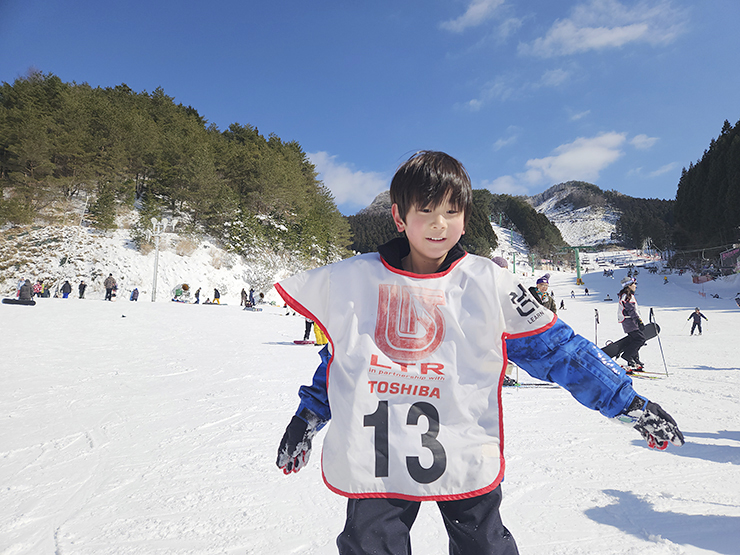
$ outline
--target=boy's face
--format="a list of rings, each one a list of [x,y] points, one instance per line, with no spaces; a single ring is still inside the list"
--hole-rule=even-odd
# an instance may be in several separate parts
[[[416,273],[434,273],[444,260],[447,254],[464,233],[464,212],[453,207],[447,198],[435,208],[413,206],[403,219],[400,215],[396,203],[392,208],[393,217],[399,232],[405,232],[409,242],[411,251],[408,257],[408,268],[403,268]]]

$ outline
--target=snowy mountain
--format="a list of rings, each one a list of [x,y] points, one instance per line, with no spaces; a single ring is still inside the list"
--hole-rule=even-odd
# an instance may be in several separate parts
[[[571,246],[598,246],[612,244],[617,222],[620,216],[619,210],[609,205],[604,196],[590,190],[584,194],[583,183],[572,181],[555,185],[539,194],[524,198],[536,211],[544,214],[559,229],[564,240]],[[360,212],[370,214],[389,213],[391,204],[389,191],[384,191],[375,198],[372,203]],[[507,231],[502,234],[495,230],[500,241],[509,240],[503,236]]]
[[[567,182],[552,186],[542,193],[530,197],[526,199],[537,211],[544,214],[559,229],[564,240],[571,246],[592,246],[607,245],[612,243],[620,213],[617,209],[608,205],[603,196],[596,196],[590,199],[590,203],[585,206],[574,206],[573,199],[574,193],[581,190],[581,182]]]

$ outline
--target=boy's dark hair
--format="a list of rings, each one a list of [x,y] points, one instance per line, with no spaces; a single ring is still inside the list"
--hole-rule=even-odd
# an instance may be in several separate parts
[[[461,163],[446,153],[435,151],[418,151],[398,168],[391,182],[390,189],[391,202],[398,205],[399,213],[404,221],[411,208],[416,207],[422,208],[427,207],[434,209],[448,197],[451,205],[464,213],[464,220],[466,225],[472,208],[472,190],[469,175]]]

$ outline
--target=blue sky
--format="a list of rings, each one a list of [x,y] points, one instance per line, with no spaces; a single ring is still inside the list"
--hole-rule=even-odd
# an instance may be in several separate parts
[[[353,214],[386,188],[396,167],[418,149],[443,150],[462,160],[476,187],[499,193],[534,195],[561,181],[582,180],[639,198],[674,198],[681,169],[700,158],[727,118],[733,126],[740,118],[740,43],[737,38],[740,4],[737,0],[585,0],[575,1],[529,0],[375,0],[371,2],[274,0],[267,2],[219,0],[208,2],[176,1],[0,0],[0,80],[11,83],[32,68],[59,76],[64,81],[104,87],[125,83],[135,91],[151,91],[161,86],[176,102],[195,107],[204,118],[225,130],[230,123],[251,124],[262,133],[301,143],[344,214]]]

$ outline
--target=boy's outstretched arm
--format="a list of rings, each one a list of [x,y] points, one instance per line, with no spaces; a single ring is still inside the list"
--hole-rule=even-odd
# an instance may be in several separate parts
[[[641,433],[651,447],[666,449],[668,441],[678,446],[683,445],[684,438],[673,418],[658,405],[637,394],[632,387],[632,382],[623,369],[595,345],[577,334],[561,320],[557,320],[550,328],[538,334],[522,337],[506,337],[507,357],[535,378],[557,383],[566,389],[582,404],[595,410],[599,410],[603,415],[631,425]]]
[[[297,472],[307,464],[310,456],[312,439],[325,424],[330,420],[331,416],[327,392],[327,368],[331,356],[326,345],[320,352],[321,362],[314,375],[311,386],[301,386],[299,393],[301,400],[298,410],[287,427],[279,446],[276,464],[286,475],[292,472]]]

